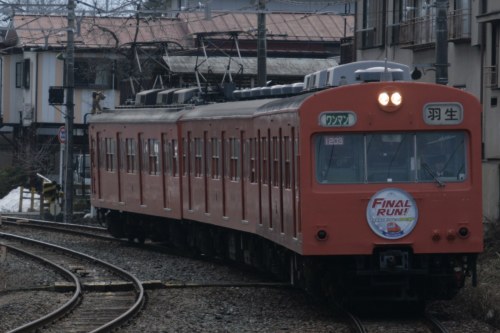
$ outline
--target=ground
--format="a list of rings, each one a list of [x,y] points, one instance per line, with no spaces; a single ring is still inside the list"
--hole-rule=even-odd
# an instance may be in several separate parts
[[[468,284],[455,300],[461,303],[464,307],[468,308],[468,311],[478,318],[486,321],[495,327],[500,328],[500,234],[500,223],[487,223],[487,227],[485,242],[485,251],[479,256],[478,265],[478,286],[474,288]]]

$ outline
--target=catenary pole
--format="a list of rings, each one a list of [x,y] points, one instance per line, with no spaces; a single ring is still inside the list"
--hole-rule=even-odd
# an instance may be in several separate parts
[[[435,65],[436,71],[436,83],[446,85],[448,82],[448,37],[447,16],[448,0],[436,0],[436,8],[437,12],[436,17],[436,61]]]
[[[64,221],[70,224],[73,220],[73,134],[74,112],[74,44],[75,10],[75,4],[74,0],[68,0],[67,10],[68,8],[67,21],[68,25],[67,30],[67,40],[66,65],[66,142],[64,195]]]
[[[258,11],[258,34],[257,57],[257,85],[261,87],[266,86],[267,76],[267,49],[266,40],[267,36],[266,31],[266,15],[264,12],[266,8],[265,3],[266,0],[259,0]]]

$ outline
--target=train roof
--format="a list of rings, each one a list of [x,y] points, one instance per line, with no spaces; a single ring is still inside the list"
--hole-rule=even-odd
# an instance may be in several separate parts
[[[304,94],[287,97],[250,100],[208,104],[195,106],[159,107],[128,108],[111,110],[107,110],[98,115],[94,115],[90,118],[89,123],[157,123],[155,122],[172,123],[178,121],[185,121],[205,119],[238,118],[249,118],[267,113],[298,109],[307,98],[316,93],[304,93]]]
[[[210,118],[213,119],[231,117],[239,117],[244,118],[253,117],[257,110],[270,103],[281,100],[282,99],[259,99],[255,100],[241,101],[219,103],[198,106],[183,115],[181,120],[204,119]]]
[[[88,123],[145,123],[170,122],[174,123],[185,113],[190,111],[182,107],[166,107],[148,108],[133,108],[110,110],[106,110],[99,114],[91,116]]]

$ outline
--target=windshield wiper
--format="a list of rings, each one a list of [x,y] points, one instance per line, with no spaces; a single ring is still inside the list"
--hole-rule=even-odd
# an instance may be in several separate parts
[[[436,174],[426,163],[422,163],[422,167],[431,175],[438,185],[440,187],[444,187],[446,184],[442,181],[440,180]]]

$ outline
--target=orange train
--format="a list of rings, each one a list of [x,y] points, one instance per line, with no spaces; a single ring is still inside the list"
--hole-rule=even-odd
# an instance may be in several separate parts
[[[476,257],[483,249],[481,173],[481,108],[476,98],[464,91],[441,85],[398,80],[408,76],[405,68],[370,68],[353,63],[328,70],[329,88],[320,90],[308,89],[310,77],[306,77],[304,91],[296,96],[245,100],[187,107],[171,106],[112,110],[92,117],[89,123],[91,154],[92,192],[91,203],[106,220],[112,235],[142,242],[147,238],[167,241],[207,254],[238,260],[270,271],[314,292],[340,291],[344,297],[419,301],[450,298],[462,287],[467,275],[476,283]]]

